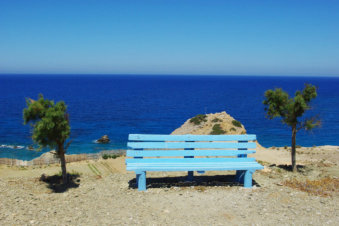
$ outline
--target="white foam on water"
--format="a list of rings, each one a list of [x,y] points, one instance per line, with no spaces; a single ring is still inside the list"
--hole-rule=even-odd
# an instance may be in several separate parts
[[[16,145],[12,145],[2,144],[1,143],[0,148],[15,149],[22,149],[26,147],[24,146]]]

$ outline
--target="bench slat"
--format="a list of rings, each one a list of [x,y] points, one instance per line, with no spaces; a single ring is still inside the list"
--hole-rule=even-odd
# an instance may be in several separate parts
[[[248,134],[244,135],[189,135],[191,134],[185,135],[159,135],[149,134],[151,135],[145,134],[130,134],[129,136],[129,140],[132,141],[255,141],[256,139],[256,135],[252,135]]]
[[[167,157],[173,156],[171,157],[178,156],[236,156],[240,154],[248,154],[255,153],[255,150],[127,150],[126,156],[129,157],[162,157],[169,156]]]
[[[221,142],[128,142],[127,146],[134,149],[144,148],[151,149],[171,149],[192,148],[206,148],[211,149],[218,148],[227,149],[225,148],[233,149],[242,148],[255,149],[257,144],[253,142],[243,143]]]
[[[256,162],[235,162],[229,163],[221,162],[217,164],[212,162],[206,163],[199,162],[201,163],[169,163],[165,164],[155,163],[135,163],[127,165],[127,170],[140,171],[208,171],[231,170],[254,170],[263,169],[263,166],[262,166]]]
[[[207,163],[209,162],[214,163],[223,162],[227,163],[236,162],[236,163],[243,162],[255,162],[255,158],[150,158],[138,159],[134,159],[130,158],[132,159],[126,159],[126,163],[128,164],[133,163],[158,163],[162,164],[169,163],[194,163],[199,162],[197,163],[203,162]]]

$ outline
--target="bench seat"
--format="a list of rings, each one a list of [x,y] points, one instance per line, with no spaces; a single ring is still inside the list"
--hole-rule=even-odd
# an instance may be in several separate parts
[[[127,170],[134,171],[211,171],[234,170],[257,170],[262,169],[262,166],[256,162],[254,158],[246,158],[242,159],[238,158],[192,158],[172,159],[161,158],[157,159],[126,159],[127,166]]]

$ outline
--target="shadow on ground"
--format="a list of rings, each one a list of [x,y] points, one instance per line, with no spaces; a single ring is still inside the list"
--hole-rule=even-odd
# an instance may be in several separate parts
[[[44,182],[46,183],[48,188],[52,190],[53,192],[58,193],[62,193],[66,191],[71,188],[75,188],[79,187],[80,182],[79,175],[67,174],[68,178],[68,183],[66,184],[65,185],[62,181],[62,176],[57,175],[49,176],[42,175],[40,179],[40,181]]]
[[[274,165],[270,165],[270,167],[275,167],[288,171],[292,172],[292,166],[290,165],[278,165],[272,164]],[[299,172],[303,172],[308,169],[307,168],[305,165],[297,165],[297,171]]]
[[[227,186],[231,187],[236,186],[243,186],[243,184],[236,182],[236,178],[235,175],[217,175],[215,176],[195,176],[193,181],[187,181],[187,176],[173,177],[166,177],[150,178],[146,178],[146,184],[147,188],[162,188],[181,187],[202,186],[202,187]],[[129,188],[133,188],[133,189],[137,188],[136,180],[135,178],[129,181]],[[258,187],[261,187],[257,182],[253,180],[252,183]]]

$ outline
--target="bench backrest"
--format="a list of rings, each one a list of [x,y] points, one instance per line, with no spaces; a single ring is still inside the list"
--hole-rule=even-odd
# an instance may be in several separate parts
[[[256,135],[160,135],[138,134],[130,134],[129,136],[128,149],[126,153],[127,157],[141,158],[146,157],[198,157],[217,156],[224,157],[228,156],[247,157],[247,154],[255,153],[256,143]]]

